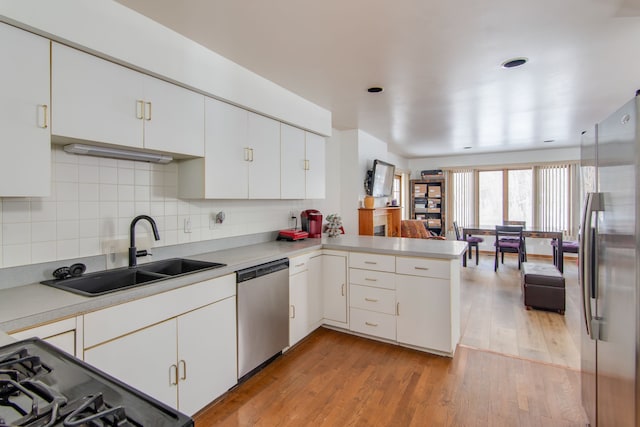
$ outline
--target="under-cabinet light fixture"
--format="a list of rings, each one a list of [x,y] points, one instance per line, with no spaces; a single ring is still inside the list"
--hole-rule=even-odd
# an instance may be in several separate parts
[[[72,144],[64,146],[64,151],[75,154],[120,159],[134,160],[155,163],[167,164],[173,160],[172,156],[168,156],[159,154],[139,152],[130,150],[118,149],[107,147],[97,146],[93,146],[82,144]]]

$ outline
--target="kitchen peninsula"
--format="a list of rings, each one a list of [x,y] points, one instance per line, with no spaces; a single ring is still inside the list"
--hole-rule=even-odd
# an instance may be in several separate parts
[[[290,258],[290,300],[292,305],[297,304],[290,316],[290,329],[299,327],[301,332],[292,345],[321,324],[341,331],[451,357],[460,338],[460,257],[467,248],[464,242],[346,235],[334,238],[310,239],[294,242],[272,241],[229,249],[189,255],[190,259],[225,263],[225,267],[195,273],[96,297],[85,297],[40,284],[27,284],[0,291],[0,329],[19,338],[35,335],[45,338],[66,336],[71,344],[68,351],[187,413],[193,413],[235,384],[235,347],[228,342],[235,342],[235,271],[282,258]],[[123,345],[128,349],[140,345],[144,354],[151,352],[143,340],[161,325],[177,322],[179,341],[187,340],[185,334],[198,335],[202,325],[197,322],[181,333],[180,324],[192,322],[193,314],[224,308],[220,313],[204,319],[222,319],[210,328],[224,338],[229,364],[224,370],[228,379],[195,406],[175,400],[176,391],[169,398],[157,392],[155,386],[149,386],[108,365],[108,348]],[[292,287],[308,286],[308,296],[319,295],[299,302],[293,301],[296,289]],[[316,318],[294,327],[303,312],[317,313]],[[179,385],[181,397],[188,391],[186,385]],[[215,338],[211,345],[222,345],[222,338]],[[198,345],[205,346],[200,336]],[[198,372],[194,367],[190,365],[191,372]],[[176,354],[174,347],[168,353]]]

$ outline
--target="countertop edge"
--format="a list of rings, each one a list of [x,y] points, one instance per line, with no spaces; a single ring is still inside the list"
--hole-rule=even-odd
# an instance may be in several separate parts
[[[94,311],[190,285],[230,274],[241,269],[283,258],[293,257],[322,249],[355,252],[376,253],[399,256],[421,257],[452,260],[459,259],[466,249],[466,243],[455,241],[429,241],[437,243],[418,242],[414,239],[391,238],[364,236],[340,236],[336,238],[309,239],[293,242],[269,242],[188,256],[183,258],[226,263],[225,267],[195,273],[158,282],[151,286],[142,286],[95,297],[84,297],[37,283],[21,286],[0,291],[0,295],[8,292],[19,293],[21,288],[35,292],[46,288],[48,292],[61,292],[69,295],[69,303],[0,321],[0,332],[10,333],[32,328],[47,323],[85,314]]]

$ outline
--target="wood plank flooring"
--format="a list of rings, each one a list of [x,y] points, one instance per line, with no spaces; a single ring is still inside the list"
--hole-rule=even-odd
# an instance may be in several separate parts
[[[520,274],[515,256],[506,255],[504,264],[500,264],[498,271],[494,273],[494,254],[481,253],[479,266],[469,262],[467,267],[461,269],[461,317],[462,333],[461,344],[472,347],[578,369],[580,362],[580,337],[581,329],[580,298],[575,259],[566,257],[564,274],[566,282],[566,310],[564,316],[554,312],[538,310],[526,310],[523,305],[520,283]],[[553,263],[550,258],[529,258],[530,262]]]
[[[321,328],[256,375],[234,389],[195,416],[196,427],[227,426],[585,426],[586,420],[580,402],[579,364],[580,304],[575,262],[567,257],[565,264],[567,307],[564,317],[558,313],[524,309],[522,304],[519,273],[516,260],[508,257],[497,272],[493,272],[493,254],[481,254],[480,266],[470,263],[462,270],[461,295],[462,339],[454,358],[450,359]],[[536,262],[552,262],[547,259],[529,259]]]
[[[436,356],[397,346],[373,341],[326,329],[320,328],[306,339],[254,376],[195,416],[196,427],[221,426],[583,426],[585,422],[579,395],[579,374],[573,370],[460,346],[454,359]]]

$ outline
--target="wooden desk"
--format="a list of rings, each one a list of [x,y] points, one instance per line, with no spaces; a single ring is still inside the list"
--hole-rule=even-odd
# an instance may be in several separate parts
[[[381,225],[385,225],[385,236],[390,237],[400,237],[401,219],[401,207],[380,207],[371,209],[363,208],[359,208],[359,235],[374,235],[374,228]]]
[[[563,232],[554,230],[530,229],[523,229],[523,237],[538,238],[555,238],[558,242],[558,253],[556,265],[558,269],[562,274],[563,270],[563,247],[562,249]],[[471,235],[488,235],[495,236],[495,226],[472,226],[463,228],[463,241],[466,241],[467,237]],[[466,266],[466,255],[463,258],[463,266]]]

